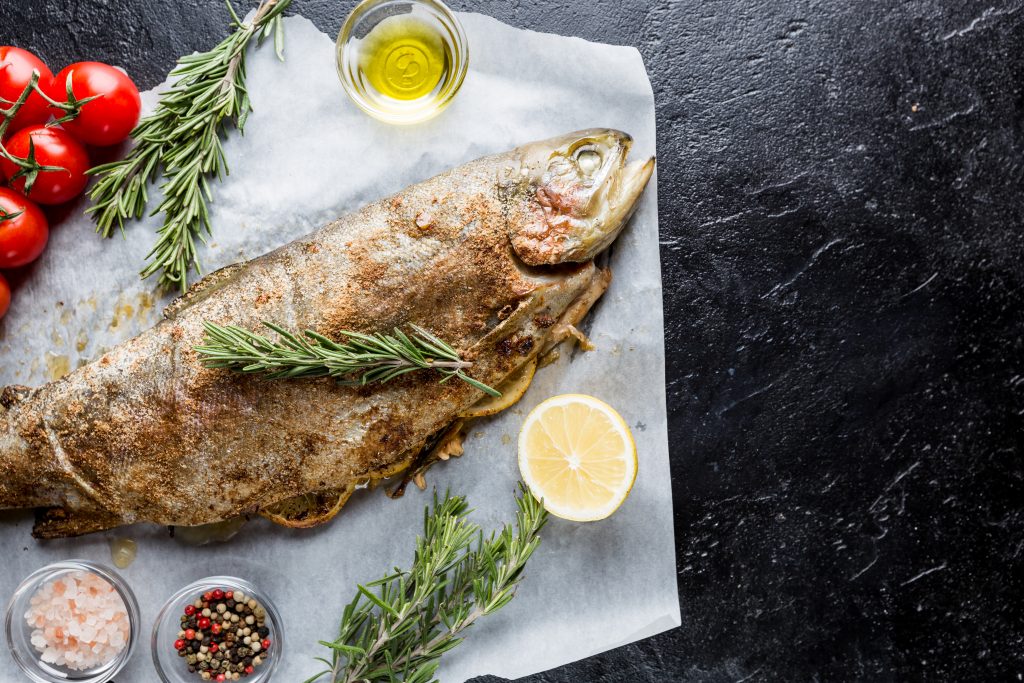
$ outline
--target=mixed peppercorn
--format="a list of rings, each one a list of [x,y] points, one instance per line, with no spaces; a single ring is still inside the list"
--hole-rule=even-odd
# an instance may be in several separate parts
[[[217,588],[207,592],[185,607],[180,620],[181,626],[174,644],[179,656],[185,659],[189,672],[195,673],[203,679],[220,682],[237,680],[250,675],[269,658],[271,645],[269,629],[266,625],[267,613],[257,600],[240,592]]]

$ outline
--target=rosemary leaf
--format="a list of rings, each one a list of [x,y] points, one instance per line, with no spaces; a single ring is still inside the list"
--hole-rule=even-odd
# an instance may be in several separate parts
[[[189,272],[201,270],[196,247],[210,232],[208,202],[212,200],[208,178],[221,179],[229,173],[220,137],[229,121],[241,132],[252,107],[245,89],[245,54],[251,41],[262,42],[272,29],[275,33],[275,52],[283,56],[283,31],[282,14],[292,0],[261,0],[251,23],[244,24],[228,1],[234,32],[210,51],[181,57],[170,76],[178,78],[168,91],[161,95],[155,111],[143,118],[132,133],[137,145],[121,160],[97,166],[88,171],[99,179],[88,193],[92,203],[87,212],[93,215],[97,233],[110,238],[116,230],[123,232],[126,221],[143,217],[148,203],[147,185],[162,176],[163,199],[152,214],[164,214],[164,222],[141,276],[145,278],[159,273],[159,284],[186,291]]]
[[[472,362],[463,360],[455,349],[425,329],[412,324],[413,335],[409,335],[396,328],[391,335],[377,333],[370,335],[349,331],[340,332],[347,340],[343,343],[336,342],[308,329],[300,337],[269,321],[263,324],[278,335],[278,340],[274,341],[255,332],[236,326],[222,326],[206,321],[204,345],[195,347],[205,367],[229,369],[236,372],[261,374],[270,379],[286,379],[331,376],[344,385],[364,385],[376,382],[386,382],[410,372],[431,369],[441,374],[443,382],[454,377],[492,396],[501,396],[500,392],[468,376],[463,370],[472,366]]]

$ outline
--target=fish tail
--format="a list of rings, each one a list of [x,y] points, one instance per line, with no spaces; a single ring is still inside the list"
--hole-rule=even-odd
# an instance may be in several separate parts
[[[86,484],[80,484],[78,489],[68,483],[66,462],[62,464],[51,439],[26,437],[25,434],[48,431],[39,426],[40,419],[32,400],[37,390],[22,386],[9,386],[0,389],[0,510],[36,508],[37,516],[32,534],[35,538],[44,539],[76,536],[112,528],[125,523],[118,515],[102,508],[86,494],[92,489]],[[70,505],[69,497],[76,502]]]
[[[72,510],[62,507],[52,507],[38,510],[32,533],[33,537],[39,540],[73,537],[106,530],[125,524],[125,520],[118,516],[103,511],[87,509],[83,510]]]
[[[0,388],[0,509],[10,509],[31,508],[53,504],[50,488],[40,481],[40,472],[45,470],[45,464],[39,460],[47,454],[41,454],[23,437],[19,418],[22,412],[19,408],[32,394],[33,390],[27,387],[14,385]]]

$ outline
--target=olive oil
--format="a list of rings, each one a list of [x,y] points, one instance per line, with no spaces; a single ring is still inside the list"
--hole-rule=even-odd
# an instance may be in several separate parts
[[[340,79],[349,97],[365,112],[383,121],[398,124],[408,124],[423,121],[437,114],[449,104],[460,89],[468,69],[468,51],[465,33],[455,15],[439,0],[362,0],[352,11],[342,27],[337,40],[337,66]]]
[[[381,95],[398,100],[406,101],[415,100],[429,96],[445,78],[450,65],[449,50],[443,38],[434,26],[411,14],[387,17],[374,27],[366,36],[360,45],[359,64],[362,73],[370,86]]]

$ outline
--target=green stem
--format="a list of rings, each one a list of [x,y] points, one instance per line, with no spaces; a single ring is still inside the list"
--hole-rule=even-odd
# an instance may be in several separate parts
[[[4,208],[0,207],[0,223],[16,218],[24,213],[24,210],[17,211],[13,213],[7,212]]]
[[[78,115],[81,105],[99,96],[95,96],[79,100],[73,99],[67,103],[57,103],[46,95],[38,85],[40,75],[39,71],[34,69],[27,84],[20,94],[18,98],[5,109],[0,109],[0,156],[16,165],[19,169],[9,180],[25,176],[24,190],[27,194],[31,189],[37,175],[41,172],[67,172],[64,167],[52,165],[41,165],[35,160],[34,147],[30,139],[30,152],[29,157],[25,158],[18,157],[10,153],[3,144],[2,141],[11,122],[25,103],[32,92],[36,92],[52,105],[67,111],[67,115],[57,121],[64,121],[71,120]]]
[[[2,121],[0,121],[0,141],[4,137],[10,122],[16,115],[25,102],[39,80],[40,75],[38,70],[33,70],[29,83],[20,94],[18,98],[6,109],[0,109],[0,117],[2,117]]]

